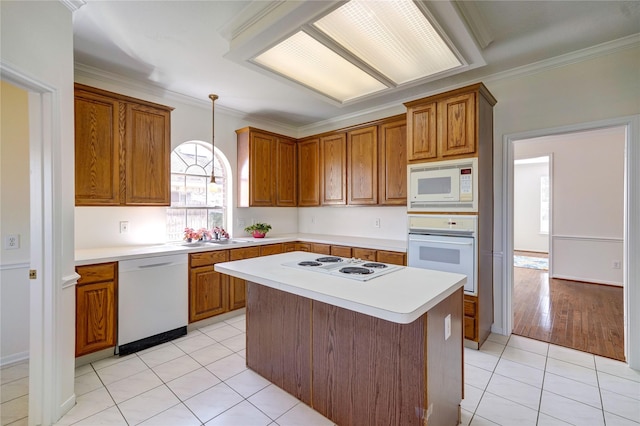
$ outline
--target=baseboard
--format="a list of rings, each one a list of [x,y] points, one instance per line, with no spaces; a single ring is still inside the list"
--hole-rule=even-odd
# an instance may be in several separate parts
[[[0,367],[5,367],[27,360],[29,360],[29,353],[30,352],[26,351],[24,352],[18,353],[6,356],[1,358],[0,361]]]
[[[557,274],[549,278],[556,279],[560,279],[579,282],[584,283],[592,284],[605,285],[619,287],[623,287],[623,283],[613,283],[609,281],[597,280],[587,278],[583,277],[578,277],[566,275],[559,275]]]
[[[74,392],[65,402],[60,405],[59,410],[59,418],[61,418],[70,410],[75,406],[76,402],[76,396]]]

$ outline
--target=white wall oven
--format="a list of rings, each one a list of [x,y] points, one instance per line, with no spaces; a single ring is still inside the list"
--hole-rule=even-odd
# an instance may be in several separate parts
[[[409,190],[408,207],[408,212],[478,212],[478,199],[477,158],[466,158],[453,160],[408,165],[408,186]]]
[[[467,276],[467,282],[464,287],[465,294],[477,295],[477,279],[476,275],[477,255],[477,216],[465,215],[409,215],[408,224],[409,228],[408,239],[408,266],[463,274]]]

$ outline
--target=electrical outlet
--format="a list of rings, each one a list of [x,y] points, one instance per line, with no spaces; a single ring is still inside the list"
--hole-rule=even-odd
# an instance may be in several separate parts
[[[120,224],[120,233],[128,233],[129,231],[129,222],[127,221],[121,221]]]
[[[242,228],[246,227],[246,220],[243,218],[238,218],[237,223],[238,223],[238,227]]]
[[[380,228],[380,218],[375,218],[374,223],[374,227],[376,228]]]
[[[4,249],[9,250],[18,249],[20,246],[20,238],[19,234],[13,234],[11,235],[6,235],[4,241]]]
[[[621,261],[617,260],[616,260],[612,262],[612,268],[615,269],[621,269]]]
[[[451,314],[450,314],[445,317],[444,326],[445,340],[447,340],[451,335]]]
[[[315,224],[315,216],[311,216],[311,224]]]

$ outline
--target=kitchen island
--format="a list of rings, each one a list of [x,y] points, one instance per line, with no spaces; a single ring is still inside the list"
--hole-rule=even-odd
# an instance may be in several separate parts
[[[284,266],[294,262],[314,260],[321,255],[305,252],[293,252],[216,264],[216,271],[247,280],[247,366],[316,410],[339,425],[458,425],[462,395],[463,343],[462,319],[464,275],[404,267],[367,281],[359,281],[331,274]]]

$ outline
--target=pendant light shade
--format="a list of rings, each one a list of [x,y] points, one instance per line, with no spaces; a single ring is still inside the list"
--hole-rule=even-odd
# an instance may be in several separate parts
[[[211,99],[212,103],[212,137],[211,141],[212,145],[212,153],[213,155],[215,144],[214,146],[215,134],[215,102],[218,98],[218,95],[214,94],[210,94],[209,97]],[[214,165],[213,158],[212,156],[212,163],[211,178],[210,183],[215,183],[215,169]]]

